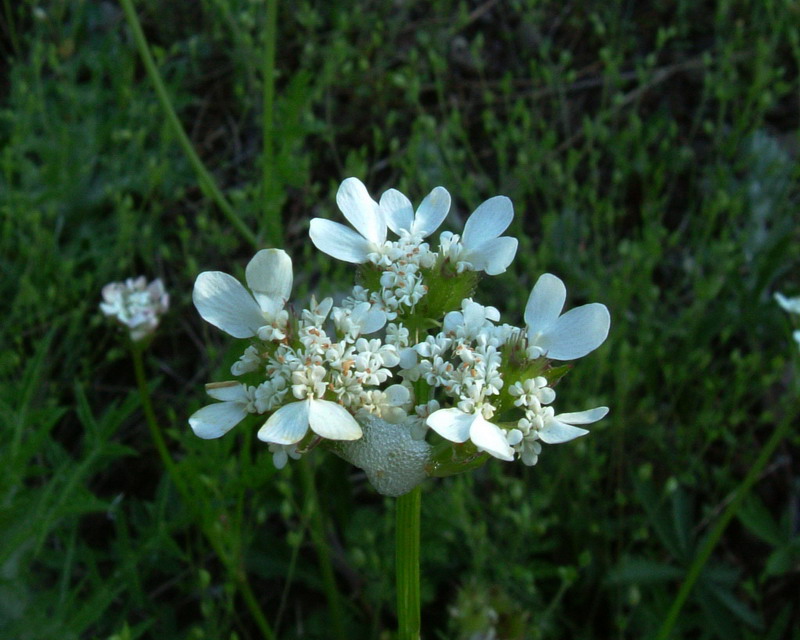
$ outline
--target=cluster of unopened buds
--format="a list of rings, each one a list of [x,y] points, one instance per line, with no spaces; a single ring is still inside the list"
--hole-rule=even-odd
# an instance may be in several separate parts
[[[99,303],[102,313],[127,328],[131,339],[135,342],[141,341],[154,332],[158,325],[161,317],[169,308],[169,296],[166,292],[161,280],[157,279],[148,284],[144,275],[137,278],[130,278],[122,282],[115,282],[105,285],[102,290],[103,302]]]
[[[287,305],[293,282],[292,260],[282,249],[259,250],[245,270],[246,287],[229,274],[217,271],[200,273],[194,286],[193,301],[201,316],[212,325],[249,344],[230,372],[240,380],[210,383],[205,389],[216,402],[197,410],[188,420],[195,433],[204,439],[222,436],[250,415],[258,416],[258,438],[269,444],[277,468],[321,444],[364,470],[377,490],[386,495],[402,495],[427,477],[449,475],[480,465],[489,457],[535,465],[543,445],[566,442],[589,432],[581,426],[601,420],[608,412],[606,406],[567,414],[554,411],[555,385],[570,367],[552,364],[577,359],[597,348],[607,337],[611,317],[603,304],[588,304],[561,314],[567,296],[563,282],[554,275],[542,274],[531,291],[524,314],[525,328],[500,323],[500,311],[472,300],[481,272],[491,276],[505,272],[517,252],[517,239],[502,235],[513,219],[512,201],[500,195],[485,201],[468,219],[461,234],[441,233],[437,251],[425,240],[439,228],[450,210],[450,196],[442,186],[433,190],[416,210],[404,195],[391,188],[376,203],[360,181],[350,177],[340,185],[336,204],[354,229],[318,217],[310,222],[310,238],[317,248],[337,259],[360,265],[356,287],[340,305],[313,298],[302,311]]]

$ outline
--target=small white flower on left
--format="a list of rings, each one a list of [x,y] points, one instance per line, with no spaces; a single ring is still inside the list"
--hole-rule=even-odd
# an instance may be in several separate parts
[[[99,304],[103,314],[116,320],[129,329],[131,340],[136,341],[141,340],[154,331],[159,324],[160,316],[167,311],[169,304],[169,296],[166,292],[161,279],[156,279],[148,285],[145,277],[141,276],[137,278],[130,278],[123,282],[116,282],[105,285],[102,290],[103,301]]]
[[[248,338],[256,335],[265,340],[280,340],[284,338],[289,314],[283,309],[290,294],[293,280],[291,258],[281,249],[266,249],[258,252],[246,266],[246,280],[252,294],[235,278],[225,273],[217,271],[203,272],[197,277],[193,292],[193,301],[202,318],[235,338]]]

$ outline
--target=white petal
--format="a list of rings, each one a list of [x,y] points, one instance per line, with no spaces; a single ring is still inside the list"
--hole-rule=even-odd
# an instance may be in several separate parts
[[[247,265],[246,272],[246,280],[262,310],[272,317],[283,308],[291,292],[293,277],[291,260],[285,251],[277,249],[265,249],[258,252]]]
[[[259,306],[251,295],[238,280],[223,272],[202,272],[196,279],[193,292],[193,301],[198,311],[203,319],[236,338],[245,338],[254,336],[259,327],[265,323]]]
[[[309,234],[313,243],[318,249],[335,258],[348,262],[360,264],[367,261],[367,254],[374,250],[371,243],[353,230],[338,223],[320,218],[311,219]]]
[[[355,419],[344,407],[332,401],[313,399],[309,399],[309,423],[312,430],[319,435],[330,440],[358,440],[362,435],[362,431]]]
[[[395,384],[390,386],[385,390],[387,402],[393,406],[401,406],[407,404],[411,399],[411,394],[408,388],[400,384]]]
[[[546,331],[555,324],[563,308],[566,298],[566,288],[563,282],[555,275],[545,273],[539,277],[530,294],[526,307],[524,315],[525,322],[528,328],[528,335],[531,340],[536,333]]]
[[[257,434],[258,439],[267,442],[287,445],[299,442],[306,434],[309,424],[309,415],[308,400],[292,402],[281,407],[271,415],[264,425],[260,428]]]
[[[247,414],[243,404],[232,402],[222,402],[205,406],[193,414],[189,419],[189,424],[197,436],[204,439],[211,439],[220,437],[229,431],[240,422]]]
[[[444,188],[440,186],[432,190],[430,194],[424,199],[417,210],[411,230],[413,234],[418,234],[423,238],[427,237],[437,230],[447,216],[451,203],[451,198],[449,192]]]
[[[471,300],[467,299],[462,303],[463,307],[463,322],[465,327],[472,328],[479,327],[483,325],[486,319],[485,312],[485,308],[481,305]]]
[[[363,183],[356,178],[347,178],[341,184],[336,197],[337,205],[351,225],[366,239],[377,244],[382,244],[386,239],[386,222],[377,203],[372,199]]]
[[[514,261],[519,243],[516,238],[509,236],[503,236],[503,237],[492,240],[481,246],[486,264],[483,268],[487,276],[495,276],[505,272],[509,265]]]
[[[394,189],[390,189],[382,194],[380,201],[380,207],[389,228],[395,233],[399,235],[400,230],[410,231],[414,220],[413,206],[409,199],[402,193]]]
[[[513,206],[510,200],[504,196],[496,196],[482,203],[472,214],[466,222],[462,236],[462,242],[466,248],[472,248],[484,243],[491,239],[499,237],[512,221],[513,217]]]
[[[550,444],[557,444],[567,442],[590,432],[588,430],[566,424],[555,419],[550,419],[539,432],[539,437],[541,441]]]
[[[399,362],[401,369],[410,369],[416,366],[418,360],[417,353],[414,349],[410,347],[405,348],[401,349],[399,354],[400,360]]]
[[[383,328],[387,322],[386,313],[378,308],[371,308],[365,315],[361,323],[361,334],[370,334]]]
[[[441,436],[450,441],[460,443],[466,442],[470,436],[470,428],[475,418],[474,415],[465,413],[456,408],[450,408],[448,409],[441,409],[434,412],[427,418],[426,423]]]
[[[508,461],[512,461],[514,457],[514,451],[509,445],[504,431],[497,426],[484,419],[480,413],[476,413],[470,431],[470,440],[481,449],[500,459]]]
[[[610,325],[610,316],[606,306],[598,303],[591,303],[571,310],[559,317],[555,324],[536,344],[546,351],[546,357],[557,360],[571,360],[582,357],[589,353],[601,345],[607,337]]]
[[[241,383],[234,381],[225,381],[227,382],[208,383],[205,388],[208,395],[217,400],[229,402],[236,402],[245,405],[248,401],[248,397],[245,388]]]
[[[560,414],[554,417],[560,421],[571,425],[584,424],[588,424],[596,422],[604,418],[607,414],[609,410],[608,407],[598,407],[593,409],[576,412]]]

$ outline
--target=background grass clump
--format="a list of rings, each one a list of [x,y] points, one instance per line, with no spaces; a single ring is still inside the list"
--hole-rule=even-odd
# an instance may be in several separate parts
[[[278,10],[271,153],[263,153],[267,3],[258,0],[138,1],[137,10],[174,105],[195,149],[241,217],[261,240],[285,248],[297,263],[295,298],[334,293],[349,285],[348,269],[311,250],[306,228],[312,216],[335,217],[334,190],[346,176],[359,176],[375,195],[395,186],[417,201],[439,184],[453,194],[452,230],[485,198],[502,193],[514,201],[520,250],[511,270],[478,290],[516,323],[538,274],[549,270],[566,280],[572,305],[595,300],[610,307],[613,328],[606,344],[569,373],[558,395],[562,410],[608,405],[612,413],[586,439],[546,450],[534,469],[494,462],[471,475],[428,483],[423,500],[423,625],[429,638],[647,638],[659,628],[698,549],[777,424],[798,417],[797,350],[773,292],[800,295],[800,239],[798,171],[800,10],[790,1],[569,4],[528,0],[501,2],[281,3]],[[275,473],[268,452],[245,427],[213,443],[196,440],[185,419],[206,402],[201,383],[223,376],[238,347],[203,323],[190,305],[193,279],[204,268],[240,274],[253,252],[199,188],[197,178],[169,128],[141,63],[122,10],[113,2],[25,0],[0,7],[0,299],[0,417],[0,638],[254,638],[263,636],[245,604],[239,572],[247,573],[258,604],[279,638],[329,638],[333,632],[313,522],[322,523],[341,601],[343,638],[389,638],[393,623],[393,525],[388,501],[375,494],[358,471],[330,456],[313,456],[316,495],[297,466]],[[794,431],[778,450],[712,555],[678,622],[674,637],[742,639],[798,638],[800,571],[798,440]],[[146,430],[128,354],[96,310],[102,284],[141,273],[163,277],[174,302],[146,356],[156,410],[193,500],[184,500],[166,475]]]

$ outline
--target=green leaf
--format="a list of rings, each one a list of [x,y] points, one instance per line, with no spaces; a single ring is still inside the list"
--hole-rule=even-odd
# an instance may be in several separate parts
[[[622,560],[620,564],[609,572],[606,578],[606,582],[613,585],[636,584],[653,584],[679,580],[685,575],[685,571],[678,567],[668,564],[642,558],[629,557]]]

